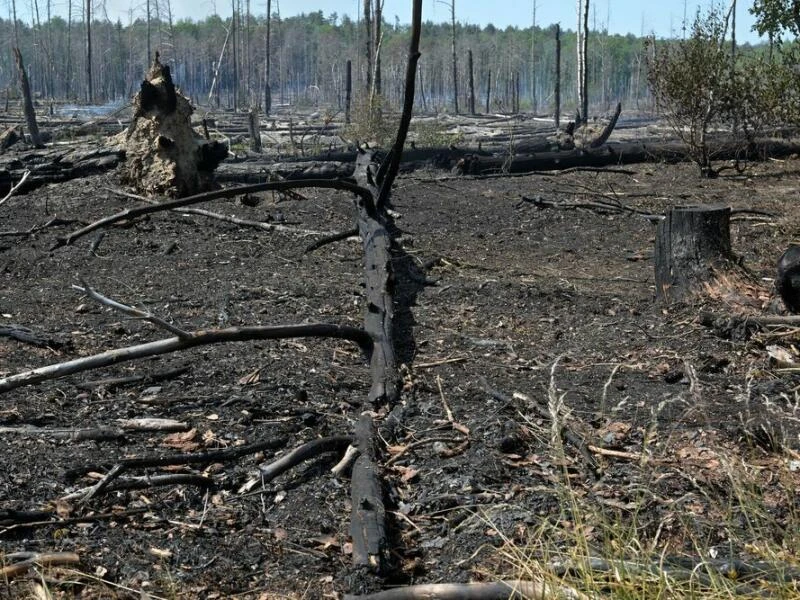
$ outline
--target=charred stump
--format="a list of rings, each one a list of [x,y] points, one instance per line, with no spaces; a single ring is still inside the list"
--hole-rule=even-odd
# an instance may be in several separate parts
[[[697,284],[709,279],[715,269],[723,269],[731,265],[733,260],[730,237],[730,207],[722,206],[703,205],[699,206],[673,208],[658,225],[655,246],[655,275],[657,300],[668,302],[686,298],[694,289]]]
[[[800,245],[791,245],[780,258],[777,264],[777,274],[775,282],[776,290],[781,297],[788,311],[796,314],[800,312]]]
[[[177,90],[171,77],[169,66],[160,64],[157,52],[152,67],[134,99],[134,115],[126,135],[125,143],[127,159],[123,166],[122,179],[144,195],[166,195],[172,197],[183,197],[209,190],[213,184],[213,171],[227,155],[227,149],[222,143],[209,141],[191,128],[191,115],[194,110],[188,99]]]
[[[259,129],[260,125],[257,108],[252,108],[248,114],[248,131],[250,139],[250,151],[257,153],[262,153],[262,146],[261,137]]]

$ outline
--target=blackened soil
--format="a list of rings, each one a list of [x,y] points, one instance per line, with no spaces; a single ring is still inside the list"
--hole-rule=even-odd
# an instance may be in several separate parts
[[[767,345],[793,353],[792,337],[701,325],[701,315],[761,315],[783,310],[771,296],[774,263],[797,230],[798,164],[793,162],[758,164],[743,176],[700,180],[691,166],[639,165],[634,173],[581,172],[476,180],[421,173],[399,178],[393,196],[397,229],[397,343],[405,390],[381,445],[392,546],[392,583],[465,581],[517,574],[499,550],[517,547],[568,549],[580,525],[590,548],[607,549],[626,525],[664,554],[682,556],[717,547],[744,557],[754,547],[797,541],[784,529],[797,505],[798,470],[788,469],[785,448],[799,450],[797,382],[768,356]],[[54,525],[0,525],[1,551],[78,552],[81,564],[47,573],[49,591],[66,597],[271,598],[329,598],[349,591],[349,478],[329,472],[340,457],[328,453],[262,485],[259,465],[318,436],[350,435],[370,389],[369,373],[357,346],[343,341],[301,339],[207,346],[53,380],[0,394],[0,512],[53,510]],[[0,206],[0,325],[20,324],[51,340],[45,348],[0,336],[0,376],[172,335],[91,301],[71,287],[84,281],[106,296],[147,310],[185,329],[314,322],[362,325],[364,306],[361,244],[341,241],[305,255],[304,248],[320,235],[353,227],[353,199],[342,193],[303,191],[304,199],[263,194],[259,202],[215,201],[201,207],[218,213],[280,224],[290,230],[268,232],[195,215],[162,213],[106,230],[92,253],[98,233],[53,251],[57,239],[91,221],[136,203],[108,190],[119,184],[108,174],[43,188]],[[643,213],[661,214],[673,205],[720,203],[773,216],[737,211],[732,222],[733,247],[744,267],[721,278],[690,303],[667,307],[654,304],[653,221],[629,210],[536,207],[531,198],[568,203],[615,202]],[[218,449],[286,436],[286,448],[209,466],[145,470],[132,474],[201,473],[214,480],[215,489],[170,486],[100,495],[84,503],[58,499],[96,482],[116,458]],[[77,441],[20,429],[120,427],[120,419],[167,417],[190,425],[189,434],[127,431],[121,440]],[[738,510],[732,465],[747,466],[748,486],[761,490],[772,512],[764,527],[752,528]],[[104,378],[159,374],[185,365],[189,370],[169,380],[86,386]],[[20,578],[0,583],[0,597],[29,597],[31,582]],[[68,471],[87,467],[90,474],[70,479]],[[65,221],[25,234],[57,217]],[[565,490],[578,502],[565,505]]]

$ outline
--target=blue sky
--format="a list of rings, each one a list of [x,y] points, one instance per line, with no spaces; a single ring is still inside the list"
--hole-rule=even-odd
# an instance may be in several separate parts
[[[611,33],[647,34],[654,32],[657,36],[680,35],[685,10],[688,20],[692,20],[698,7],[708,9],[710,0],[700,2],[685,0],[591,0],[590,27],[593,20],[600,29],[608,22]],[[489,22],[502,29],[511,24],[526,28],[532,21],[532,0],[455,0],[457,20],[485,26]],[[356,18],[359,13],[360,0],[272,0],[273,12],[279,7],[282,17],[320,10],[327,16],[334,12]],[[565,28],[574,29],[576,22],[576,2],[572,0],[537,0],[537,25],[545,26],[558,22]],[[171,0],[175,18],[201,18],[216,11],[223,17],[231,15],[231,0]],[[753,19],[748,10],[753,1],[739,0],[737,4],[737,38],[741,41],[757,42],[758,38],[752,30]],[[144,0],[106,0],[107,12],[113,21],[118,17],[127,22],[129,12],[132,8],[135,16],[144,14]],[[411,13],[411,0],[385,0],[384,14],[387,21],[393,22],[396,15],[402,23],[409,23]],[[449,0],[423,0],[423,19],[437,22],[449,20]],[[251,0],[251,10],[256,14],[264,14],[267,0]],[[718,2],[727,9],[730,1]]]

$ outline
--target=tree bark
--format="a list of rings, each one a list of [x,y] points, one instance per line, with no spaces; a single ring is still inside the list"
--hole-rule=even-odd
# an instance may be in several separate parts
[[[30,87],[27,75],[25,70],[22,56],[19,48],[14,47],[13,51],[18,73],[20,86],[24,104],[24,112],[31,139],[32,144],[38,148],[44,147],[41,140],[31,95]]]
[[[657,230],[655,248],[655,275],[657,300],[667,303],[683,299],[690,295],[697,285],[710,278],[715,269],[725,268],[731,265],[733,259],[729,229],[731,209],[726,206],[702,205],[700,206],[673,208],[659,224]]]

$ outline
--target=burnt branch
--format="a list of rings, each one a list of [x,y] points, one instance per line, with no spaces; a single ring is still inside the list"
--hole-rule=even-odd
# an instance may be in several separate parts
[[[140,489],[180,485],[191,485],[204,488],[214,488],[215,484],[211,478],[196,474],[170,474],[166,475],[140,476],[112,481],[102,480],[108,485],[87,488],[71,493],[61,499],[66,501],[79,499],[84,501],[101,494],[116,491]]]
[[[65,478],[71,480],[90,472],[109,470],[117,466],[121,466],[125,472],[137,468],[150,468],[180,465],[207,464],[214,462],[223,462],[235,460],[241,457],[267,450],[271,450],[285,446],[288,442],[288,437],[283,436],[273,439],[263,440],[249,444],[224,449],[205,452],[178,454],[170,454],[124,459],[115,463],[108,463],[89,465],[65,472]]]
[[[351,237],[357,236],[359,232],[358,228],[353,228],[348,230],[336,233],[322,238],[307,246],[304,251],[304,255],[310,253],[326,245],[347,239]]]
[[[191,331],[184,337],[174,337],[111,350],[94,355],[46,366],[5,377],[0,380],[0,393],[21,387],[36,384],[46,380],[60,378],[76,373],[108,366],[132,360],[179,351],[203,345],[221,343],[302,337],[320,337],[344,339],[355,342],[369,358],[373,352],[373,342],[371,336],[363,329],[350,326],[321,323],[279,326],[255,326]]]
[[[359,205],[371,216],[375,216],[375,208],[374,197],[370,190],[350,182],[342,180],[309,179],[261,183],[216,190],[160,203],[136,208],[129,208],[96,221],[58,241],[53,249],[72,244],[76,240],[98,229],[109,226],[124,220],[129,220],[145,215],[179,208],[212,200],[231,197],[244,194],[265,191],[283,191],[304,188],[312,188],[333,189],[352,192],[360,198]]]
[[[142,310],[119,302],[111,299],[101,294],[82,281],[83,286],[73,285],[72,288],[83,293],[96,302],[102,305],[107,306],[115,310],[138,319],[143,319],[178,336],[180,339],[185,339],[189,336],[188,332],[171,324],[147,311]]]
[[[352,436],[337,436],[333,437],[323,438],[313,440],[295,449],[271,463],[260,468],[261,478],[263,483],[268,482],[297,465],[305,461],[327,452],[339,452],[345,450],[353,441]]]
[[[412,12],[412,23],[408,62],[406,71],[403,109],[395,141],[389,156],[385,162],[388,166],[380,170],[377,183],[381,186],[376,202],[376,207],[380,210],[384,208],[391,193],[391,187],[398,173],[405,142],[412,117],[415,91],[417,64],[420,57],[419,44],[421,32],[422,6],[422,0],[414,0]]]

